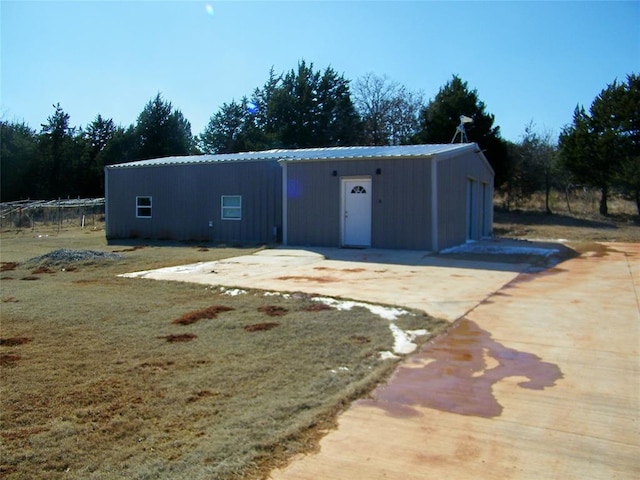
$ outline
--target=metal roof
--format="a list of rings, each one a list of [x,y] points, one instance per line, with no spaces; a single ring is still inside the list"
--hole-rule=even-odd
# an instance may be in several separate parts
[[[166,157],[111,165],[106,168],[127,168],[210,163],[252,161],[274,161],[287,162],[333,160],[341,160],[422,157],[430,157],[445,154],[453,154],[471,150],[479,150],[475,143],[457,143],[455,144],[436,144],[389,146],[361,146],[294,149],[277,149],[255,152],[247,152],[227,154],[180,156]]]

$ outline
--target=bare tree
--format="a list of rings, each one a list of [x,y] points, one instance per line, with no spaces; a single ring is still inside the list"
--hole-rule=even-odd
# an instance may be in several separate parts
[[[556,169],[557,149],[554,139],[555,137],[552,131],[546,128],[539,132],[535,131],[535,126],[532,120],[526,127],[522,142],[522,146],[525,154],[532,165],[534,171],[538,171],[544,187],[545,195],[545,210],[547,214],[551,214],[550,201],[550,193],[552,185],[554,169]]]
[[[374,145],[396,145],[408,142],[410,137],[416,133],[419,127],[419,114],[424,105],[422,92],[413,92],[397,82],[392,81],[385,76],[378,76],[372,73],[368,73],[355,81],[353,96],[355,105],[364,124],[364,137],[366,143]]]

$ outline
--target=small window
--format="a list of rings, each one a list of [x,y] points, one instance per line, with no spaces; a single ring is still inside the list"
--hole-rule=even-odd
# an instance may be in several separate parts
[[[352,194],[365,194],[367,193],[366,190],[363,186],[358,185],[354,187],[353,188],[351,191]]]
[[[137,196],[136,199],[136,218],[152,218],[152,196]]]
[[[224,220],[241,220],[241,211],[242,197],[238,195],[232,196],[221,196],[221,218]]]

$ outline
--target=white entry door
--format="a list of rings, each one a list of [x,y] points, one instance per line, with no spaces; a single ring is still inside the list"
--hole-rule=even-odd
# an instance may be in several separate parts
[[[371,245],[371,219],[372,205],[371,178],[364,178],[362,179],[343,179],[342,183],[343,229],[342,227],[343,241],[343,245],[348,246],[367,247]]]

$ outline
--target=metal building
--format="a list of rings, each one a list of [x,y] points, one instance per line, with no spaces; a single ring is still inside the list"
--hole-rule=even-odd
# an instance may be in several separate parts
[[[288,245],[438,250],[490,235],[492,223],[493,170],[476,144],[446,144],[372,147],[344,147],[270,151],[232,154],[172,157],[105,166],[106,233],[109,240],[133,237],[230,243],[266,243],[281,242]]]

